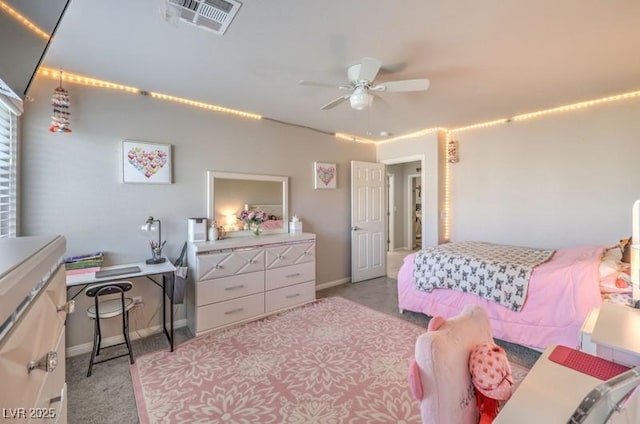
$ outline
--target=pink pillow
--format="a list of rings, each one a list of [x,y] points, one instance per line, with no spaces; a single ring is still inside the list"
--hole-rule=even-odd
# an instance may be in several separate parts
[[[469,356],[476,345],[483,343],[494,343],[487,315],[484,309],[476,305],[467,305],[459,315],[443,322],[439,325],[433,325],[437,328],[418,337],[415,348],[415,364],[410,366],[410,385],[415,396],[421,399],[420,406],[422,421],[426,424],[454,423],[459,424],[477,424],[479,416],[469,369]]]

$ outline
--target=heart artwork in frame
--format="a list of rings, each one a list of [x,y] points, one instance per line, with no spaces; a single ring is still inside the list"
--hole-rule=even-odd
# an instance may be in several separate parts
[[[337,186],[336,182],[337,176],[337,168],[335,163],[314,162],[314,189],[335,189]]]

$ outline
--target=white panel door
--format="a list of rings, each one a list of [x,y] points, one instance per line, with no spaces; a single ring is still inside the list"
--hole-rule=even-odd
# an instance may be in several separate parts
[[[385,164],[351,161],[351,281],[356,282],[386,275],[385,222]]]

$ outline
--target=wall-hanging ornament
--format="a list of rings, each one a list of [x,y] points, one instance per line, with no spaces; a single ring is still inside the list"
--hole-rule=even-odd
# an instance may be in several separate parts
[[[53,110],[53,114],[51,120],[51,125],[48,131],[55,132],[68,133],[72,132],[70,125],[69,118],[70,114],[69,110],[70,100],[68,91],[62,87],[62,70],[59,75],[60,75],[59,86],[55,89],[51,99]]]
[[[447,144],[447,161],[450,163],[457,163],[459,160],[458,146],[458,142],[452,139],[450,139]]]

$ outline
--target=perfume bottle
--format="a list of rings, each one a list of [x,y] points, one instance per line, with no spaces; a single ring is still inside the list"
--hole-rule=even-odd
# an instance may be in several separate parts
[[[213,221],[208,231],[208,237],[209,241],[214,241],[218,240],[219,236],[218,228],[216,222],[217,221]]]

